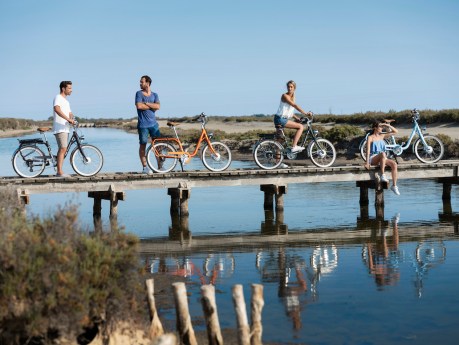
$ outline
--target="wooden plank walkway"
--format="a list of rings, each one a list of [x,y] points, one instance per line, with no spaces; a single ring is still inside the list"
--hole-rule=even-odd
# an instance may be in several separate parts
[[[93,177],[86,178],[75,175],[68,178],[57,178],[53,176],[46,176],[28,179],[13,177],[6,177],[0,178],[0,189],[12,188],[21,191],[25,191],[29,194],[64,192],[77,192],[120,191],[140,189],[167,188],[186,188],[220,186],[261,185],[265,184],[284,185],[292,183],[312,183],[369,181],[374,180],[376,170],[367,171],[362,165],[351,165],[326,168],[306,167],[296,167],[288,169],[266,170],[255,170],[245,169],[229,170],[222,172],[198,171],[172,172],[164,174],[145,175],[138,173],[121,172],[109,173],[101,173]],[[399,164],[399,179],[425,179],[448,178],[457,179],[458,173],[459,161],[445,161],[435,164]]]

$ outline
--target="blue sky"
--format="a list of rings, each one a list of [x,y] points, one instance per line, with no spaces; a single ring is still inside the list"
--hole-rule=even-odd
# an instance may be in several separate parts
[[[135,117],[134,94],[139,88],[139,77],[146,74],[153,78],[153,90],[158,93],[161,101],[160,117],[186,116],[204,112],[211,115],[275,114],[286,81],[292,79],[297,82],[297,103],[305,109],[317,113],[350,114],[355,112],[401,110],[412,108],[427,109],[459,108],[459,1],[455,0],[304,0],[276,1],[266,0],[160,1],[148,0],[124,1],[114,0],[68,1],[0,0],[0,117],[47,119],[51,114],[53,97],[58,93],[60,80],[73,80],[73,91],[69,99],[74,113],[82,117]]]

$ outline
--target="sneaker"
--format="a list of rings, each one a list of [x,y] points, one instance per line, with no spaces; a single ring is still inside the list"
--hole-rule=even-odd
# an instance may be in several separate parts
[[[143,166],[142,174],[146,174],[151,175],[154,173],[148,168],[150,167],[145,166],[144,168]]]
[[[388,183],[389,181],[387,177],[386,178],[385,174],[381,174],[380,181],[381,179],[381,183],[382,182]]]
[[[400,195],[400,194],[399,190],[397,186],[392,186],[391,189],[396,195]]]
[[[281,168],[286,169],[290,167],[286,164],[284,163],[283,163],[278,167]]]
[[[56,174],[56,177],[63,178],[65,178],[72,177],[68,174],[62,173],[64,174]]]
[[[304,150],[306,148],[298,146],[294,146],[293,148],[292,146],[291,152],[294,153],[300,152]]]

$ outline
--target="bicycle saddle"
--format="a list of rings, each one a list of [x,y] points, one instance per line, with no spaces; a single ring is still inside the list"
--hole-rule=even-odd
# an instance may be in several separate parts
[[[167,124],[167,126],[172,127],[178,126],[180,123],[176,122],[168,121]]]
[[[384,119],[383,121],[390,124],[390,123],[395,122],[395,119]]]
[[[37,130],[38,131],[41,133],[46,132],[51,130],[51,128],[49,127],[38,127]]]

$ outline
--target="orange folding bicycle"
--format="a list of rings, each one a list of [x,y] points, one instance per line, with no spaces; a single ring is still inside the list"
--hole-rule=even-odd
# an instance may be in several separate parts
[[[204,165],[208,170],[216,172],[226,170],[229,166],[232,159],[230,149],[223,143],[215,141],[211,141],[213,134],[207,132],[205,126],[207,121],[207,117],[203,112],[193,120],[201,122],[201,134],[197,142],[194,152],[189,152],[184,149],[177,132],[176,127],[180,124],[175,122],[168,122],[167,125],[175,132],[175,137],[156,138],[152,140],[152,144],[148,148],[146,156],[149,167],[154,171],[160,173],[165,173],[174,169],[179,161],[183,172],[183,166],[189,162],[191,158],[197,155],[199,148],[203,145],[201,152],[201,158]]]

